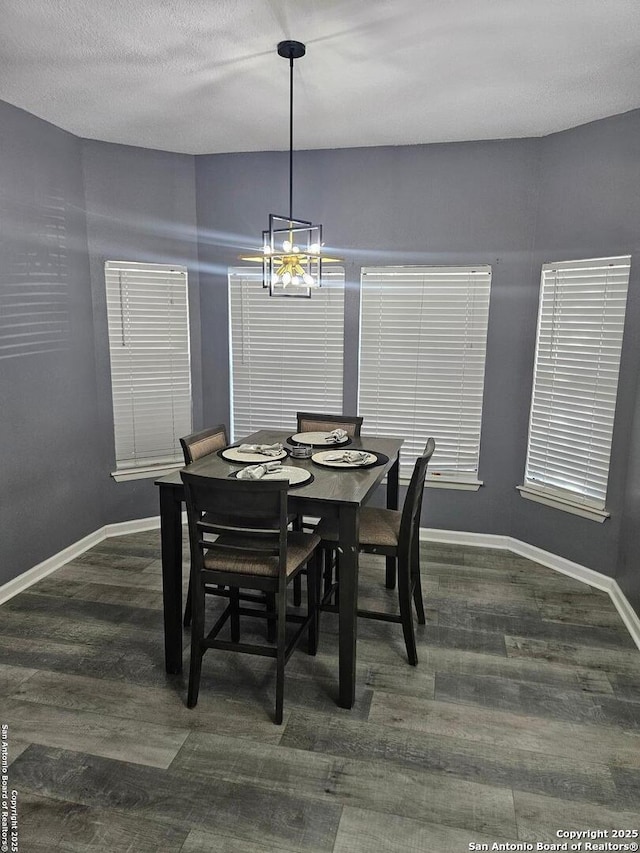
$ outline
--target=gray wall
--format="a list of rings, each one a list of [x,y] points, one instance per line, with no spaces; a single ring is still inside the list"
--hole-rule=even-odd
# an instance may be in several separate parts
[[[515,487],[523,482],[541,263],[546,261],[638,252],[640,201],[640,110],[541,139],[349,150],[295,152],[294,214],[323,223],[328,245],[335,244],[346,261],[348,287],[345,354],[345,411],[356,411],[358,286],[361,265],[381,263],[491,263],[493,271],[480,469],[485,484],[478,493],[430,490],[422,522],[431,527],[510,535],[612,576],[617,576],[630,598],[639,601],[640,585],[632,554],[637,551],[640,469],[639,409],[634,434],[632,422],[636,408],[640,333],[639,263],[633,265],[609,486],[610,521],[600,524],[522,499]],[[205,285],[202,303],[203,326],[217,331],[203,344],[205,421],[229,420],[226,265],[237,263],[240,252],[255,245],[270,212],[286,211],[287,155],[265,153],[197,157],[198,224],[205,237],[199,247]],[[628,461],[636,463],[627,479]]]
[[[104,273],[104,260],[120,260],[186,264],[188,270],[194,412],[194,425],[201,427],[201,377],[199,291],[195,207],[194,157],[189,156],[84,140],[82,152],[94,317],[96,357],[96,384],[98,393],[100,430],[99,434],[100,462],[97,484],[103,505],[106,524],[158,515],[158,496],[152,478],[116,483],[110,475],[115,468],[112,406]]]
[[[194,386],[194,426],[229,420],[227,267],[256,242],[270,212],[287,211],[287,154],[281,152],[193,157],[80,140],[16,108],[0,103],[0,356],[1,584],[104,524],[157,514],[157,496],[151,480],[117,484],[110,477],[114,462],[103,274],[104,259],[184,262],[190,272]],[[296,152],[295,213],[324,224],[326,241],[344,256],[348,282],[345,348],[345,411],[355,411],[357,395],[357,345],[360,266],[381,263],[490,263],[493,270],[480,474],[486,485],[477,493],[429,490],[423,523],[438,528],[512,535],[617,578],[640,611],[640,585],[635,556],[640,545],[640,364],[640,265],[633,263],[609,489],[612,519],[601,525],[522,500],[515,489],[523,477],[540,268],[544,261],[630,252],[638,257],[640,110],[541,139],[384,148]],[[19,330],[31,333],[29,346],[10,351]],[[41,304],[40,292],[58,313]],[[16,294],[26,311],[17,311]]]
[[[511,491],[521,471],[514,429],[514,397],[518,395],[522,376],[529,367],[518,343],[529,317],[530,303],[523,295],[530,287],[532,238],[536,212],[539,140],[517,140],[439,145],[301,152],[295,154],[294,214],[323,223],[327,245],[335,244],[346,261],[349,288],[346,322],[346,411],[355,411],[357,394],[358,286],[361,265],[381,263],[487,263],[494,266],[480,473],[486,484],[478,493],[429,490],[425,523],[440,528],[507,534],[510,530]],[[198,223],[203,238],[200,247],[203,327],[216,332],[203,342],[205,421],[229,421],[227,301],[226,266],[256,243],[272,212],[286,212],[287,156],[273,153],[197,157]]]
[[[194,426],[202,426],[199,289],[198,285],[194,157],[80,140],[25,112],[0,102],[0,474],[0,585],[106,524],[158,515],[158,495],[151,479],[117,483],[110,476],[115,464],[103,266],[105,259],[184,263],[188,266],[191,316]]]
[[[640,361],[640,139],[640,110],[593,123],[541,139],[540,203],[536,222],[532,290],[538,290],[540,264],[559,260],[632,254],[632,264],[608,489],[607,506],[612,518],[601,524],[520,499],[514,499],[513,536],[612,576],[618,575],[618,549],[626,503],[630,496],[626,481],[628,460],[633,447],[632,422],[636,401]],[[530,319],[521,344],[529,362],[534,356],[536,311],[530,310]],[[623,585],[631,598],[640,594],[640,578],[636,577],[634,586],[630,572],[626,570]],[[530,397],[532,378],[524,375],[518,405],[524,410]],[[526,424],[521,424],[518,454],[524,462],[526,451]],[[630,528],[636,527],[640,518],[637,505],[634,511],[635,525],[629,516]]]
[[[95,379],[94,340],[79,139],[14,107],[0,102],[0,477],[0,583],[4,583],[102,526],[101,494],[96,486],[101,474],[98,453],[99,419]]]

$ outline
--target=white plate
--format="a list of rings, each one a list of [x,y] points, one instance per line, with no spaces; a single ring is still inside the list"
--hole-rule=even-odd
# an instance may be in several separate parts
[[[271,461],[276,461],[285,458],[288,454],[284,448],[280,454],[273,456],[268,456],[264,454],[258,453],[240,452],[237,447],[230,447],[221,451],[221,456],[228,461],[247,463],[263,463]]]
[[[312,473],[306,469],[292,466],[281,466],[281,468],[271,473],[267,473],[256,482],[267,480],[278,480],[287,479],[291,485],[297,485],[306,482],[312,478]]]
[[[335,460],[328,460],[325,458],[339,451],[322,451],[314,454],[313,453],[312,460],[317,463],[324,466],[339,468],[355,468],[366,467],[377,461],[377,456],[371,453],[367,453],[367,459],[363,462],[346,462]]]
[[[269,474],[264,474],[256,480],[248,480],[245,482],[260,483],[264,480],[288,480],[290,486],[298,486],[301,484],[313,479],[313,474],[304,468],[294,468],[293,465],[282,465],[277,471],[273,471]],[[238,476],[239,472],[245,470],[241,467],[240,471],[234,471],[230,476],[240,480],[244,478]]]
[[[310,431],[293,435],[291,440],[304,444],[317,446],[321,445],[338,446],[349,441],[349,437],[347,435],[340,441],[329,440],[330,433],[326,432],[314,432]]]

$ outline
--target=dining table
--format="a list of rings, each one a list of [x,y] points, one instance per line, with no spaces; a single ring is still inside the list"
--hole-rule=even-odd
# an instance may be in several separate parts
[[[354,706],[356,686],[356,665],[359,517],[361,507],[368,503],[386,476],[386,506],[390,509],[398,509],[399,475],[399,457],[403,439],[389,437],[361,436],[349,438],[347,450],[365,450],[376,455],[376,464],[368,467],[329,467],[319,464],[310,458],[297,458],[289,454],[282,464],[307,469],[313,475],[308,482],[290,486],[288,493],[288,512],[301,516],[332,518],[337,520],[339,535],[340,587],[338,608],[339,642],[338,704],[346,709]],[[182,517],[184,490],[179,470],[154,481],[159,488],[165,663],[167,673],[179,673],[182,669],[183,648]],[[235,476],[242,465],[224,458],[219,451],[201,458],[182,469],[201,475],[220,479]],[[266,445],[281,443],[288,451],[294,443],[291,429],[262,429],[235,443]],[[392,576],[393,564],[387,563],[387,584]],[[314,453],[321,449],[315,446]]]

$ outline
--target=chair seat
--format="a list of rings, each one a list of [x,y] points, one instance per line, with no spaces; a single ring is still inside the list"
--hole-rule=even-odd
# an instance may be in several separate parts
[[[360,513],[359,543],[361,547],[372,546],[397,547],[398,543],[402,513],[398,511],[374,507],[364,507]],[[334,519],[322,519],[316,528],[316,532],[324,542],[338,542],[338,526]]]
[[[208,550],[204,556],[204,565],[205,569],[248,575],[270,576],[275,577],[278,573],[278,558],[274,556],[250,556],[245,552],[240,552],[237,557],[232,551],[222,552]],[[299,566],[307,561],[320,542],[320,537],[314,533],[310,534],[296,531],[287,533],[287,561],[286,570],[287,576],[292,574]],[[233,539],[229,544],[242,545],[242,539]],[[224,544],[224,540],[219,540],[220,544]],[[253,547],[245,542],[245,546]]]

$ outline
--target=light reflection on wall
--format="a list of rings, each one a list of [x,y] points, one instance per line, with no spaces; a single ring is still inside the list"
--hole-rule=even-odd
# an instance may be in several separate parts
[[[20,210],[2,211],[3,222],[11,221],[11,228],[3,229],[0,272],[0,359],[52,352],[66,349],[69,341],[68,276],[67,251],[66,206],[64,197],[55,190],[46,195],[44,205],[22,206]]]

